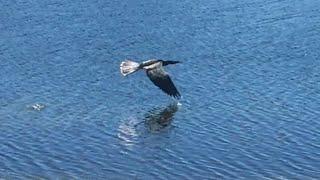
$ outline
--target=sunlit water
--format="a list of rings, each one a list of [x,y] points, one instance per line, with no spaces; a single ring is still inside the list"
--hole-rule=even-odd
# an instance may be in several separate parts
[[[320,0],[281,0],[167,1],[117,1],[92,0],[86,1],[12,0],[0,1],[0,179],[24,178],[156,179],[320,179],[320,173],[320,32]],[[139,61],[154,58],[184,61],[166,68],[183,96],[178,107],[174,100],[164,94],[149,81],[143,72],[124,78],[119,72],[119,63],[127,58]]]

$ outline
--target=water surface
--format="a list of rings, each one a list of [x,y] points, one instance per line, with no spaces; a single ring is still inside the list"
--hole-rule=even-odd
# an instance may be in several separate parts
[[[320,1],[306,0],[203,1],[199,2],[185,1],[113,1],[91,0],[87,1],[20,0],[16,1],[1,1],[0,20],[0,177],[7,179],[44,178],[147,179],[320,179],[320,125],[319,121],[320,111],[320,43]],[[183,97],[180,106],[155,87],[142,72],[123,78],[119,72],[119,63],[127,58],[139,61],[154,58],[184,61],[167,69]]]

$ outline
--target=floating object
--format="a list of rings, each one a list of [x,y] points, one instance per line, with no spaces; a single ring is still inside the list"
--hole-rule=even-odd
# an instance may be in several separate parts
[[[27,107],[32,110],[40,111],[45,108],[45,105],[40,103],[36,103]]]

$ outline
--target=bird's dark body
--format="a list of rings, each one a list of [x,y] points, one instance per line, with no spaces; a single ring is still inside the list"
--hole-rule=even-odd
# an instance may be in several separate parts
[[[171,61],[157,60],[153,59],[155,60],[149,60],[141,63],[140,66],[142,68],[146,69],[150,69],[155,68],[159,66],[166,66],[170,64],[172,64],[181,63],[178,61]]]

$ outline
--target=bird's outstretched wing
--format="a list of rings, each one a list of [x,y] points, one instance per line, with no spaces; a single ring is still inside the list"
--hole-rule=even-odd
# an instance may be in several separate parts
[[[174,97],[175,98],[179,99],[180,98],[180,94],[175,86],[172,81],[168,74],[164,71],[162,67],[157,68],[151,69],[146,71],[147,75],[151,81],[163,91],[169,95]]]

